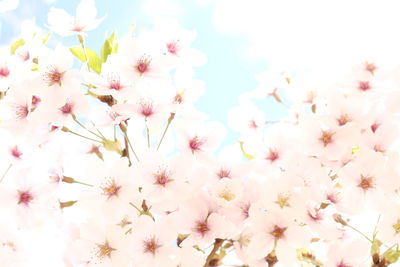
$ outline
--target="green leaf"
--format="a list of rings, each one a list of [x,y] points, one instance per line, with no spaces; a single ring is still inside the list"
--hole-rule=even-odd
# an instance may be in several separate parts
[[[387,262],[392,264],[393,263],[397,262],[400,257],[400,251],[398,250],[392,250],[392,249],[388,251],[384,254],[384,257],[386,261]]]
[[[242,153],[246,158],[250,160],[254,159],[254,155],[253,157],[252,155],[247,153],[244,148],[244,143],[245,142],[241,141],[238,143],[240,144],[240,148],[242,152]]]
[[[109,55],[117,52],[118,46],[117,37],[115,31],[114,31],[108,39],[106,39],[101,49],[100,55],[101,57],[102,62],[106,62]]]
[[[86,56],[81,46],[75,46],[70,48],[70,50],[74,56],[75,55],[80,61],[85,62],[86,62],[86,57],[87,55],[88,64],[89,68],[99,74],[101,71],[102,62],[99,57],[95,51],[89,48],[85,48],[86,54]]]
[[[89,48],[86,48],[86,53],[88,58],[88,62],[89,68],[96,72],[96,73],[100,74],[101,72],[102,62],[101,60],[95,51]]]
[[[42,43],[45,44],[46,44],[52,35],[52,32],[50,32],[43,38]]]
[[[110,42],[107,40],[106,40],[103,45],[101,49],[101,50],[100,54],[102,62],[106,62],[108,57],[111,53],[112,52],[112,48]]]
[[[73,46],[75,47],[71,47],[70,50],[74,56],[75,55],[80,61],[85,62],[86,62],[86,58],[83,50],[81,46]]]
[[[25,43],[26,42],[22,39],[21,39],[19,40],[18,40],[13,43],[12,44],[10,50],[11,55],[13,55],[17,49],[19,47],[24,45]]]

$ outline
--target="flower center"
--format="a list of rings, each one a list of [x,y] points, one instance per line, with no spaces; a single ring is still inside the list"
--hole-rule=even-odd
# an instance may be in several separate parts
[[[120,82],[120,78],[118,77],[110,77],[108,80],[109,85],[109,89],[115,90],[118,91],[121,89],[122,89],[121,83]]]
[[[11,154],[14,158],[19,159],[21,159],[22,154],[23,154],[16,145],[15,147],[11,149]]]
[[[274,227],[272,231],[270,233],[276,240],[281,239],[284,237],[284,232],[286,231],[287,227],[279,227],[278,225],[274,225]]]
[[[58,84],[60,87],[62,82],[63,76],[65,72],[60,72],[54,67],[50,67],[52,68],[49,68],[48,72],[45,73],[45,81],[47,82],[48,86],[53,86],[51,85]]]
[[[217,171],[217,176],[222,179],[223,178],[232,178],[230,177],[231,173],[230,169],[229,169],[222,167],[219,171],[218,173]]]
[[[149,117],[154,114],[154,110],[152,102],[148,101],[146,102],[144,102],[140,103],[140,114],[141,114],[145,117]]]
[[[361,177],[358,186],[359,187],[365,191],[370,190],[368,189],[374,188],[374,178],[369,176],[364,177],[366,176],[361,175]]]
[[[197,223],[196,221],[196,225],[194,229],[195,232],[199,233],[203,236],[210,230],[208,226],[207,222],[203,221],[198,221]]]
[[[351,121],[350,117],[346,114],[341,114],[341,115],[337,120],[339,126],[342,126]]]
[[[67,115],[71,114],[73,110],[73,106],[75,106],[70,102],[68,102],[60,108],[58,109],[63,113],[61,114]]]
[[[323,144],[325,148],[329,143],[330,145],[333,141],[333,138],[334,132],[333,132],[329,130],[323,130],[319,139]]]
[[[132,224],[132,222],[126,217],[124,218],[120,221],[121,222],[116,225],[120,226],[122,228],[123,228],[128,225]]]
[[[279,193],[276,201],[274,202],[279,205],[280,208],[289,207],[290,207],[289,198],[290,200],[290,198],[289,194],[281,193]]]
[[[31,102],[32,106],[32,109],[35,109],[39,104],[41,102],[41,98],[37,96],[33,95],[32,98]]]
[[[117,249],[111,247],[108,242],[107,239],[104,244],[96,244],[98,249],[96,254],[98,258],[102,259],[106,257],[111,258],[111,253]]]
[[[149,56],[143,55],[137,62],[135,66],[135,68],[140,75],[141,75],[149,71],[150,69],[151,58]]]
[[[189,139],[189,146],[192,151],[192,152],[201,150],[201,146],[205,143],[205,140],[200,138],[197,136],[193,137],[190,141]]]
[[[279,159],[279,154],[277,150],[275,149],[271,149],[270,147],[268,154],[265,159],[270,161],[271,163],[278,159]]]
[[[15,115],[16,119],[20,119],[19,120],[27,118],[27,117],[29,113],[29,109],[27,104],[23,104],[25,105],[16,105],[15,108]]]
[[[168,52],[174,55],[178,55],[177,54],[180,49],[179,45],[178,44],[179,41],[173,41],[169,43],[168,42],[166,46],[168,51]]]
[[[252,129],[257,129],[258,127],[257,122],[256,124],[255,120],[250,120],[248,123],[248,127]]]
[[[231,201],[231,200],[235,199],[236,196],[226,187],[225,187],[219,195],[219,197],[227,201]]]
[[[146,253],[150,253],[154,255],[158,249],[159,247],[160,249],[161,245],[157,243],[155,237],[151,237],[153,238],[143,241],[144,248],[144,252]]]
[[[395,234],[399,234],[400,232],[400,219],[398,219],[396,223],[392,225],[393,228],[395,232]]]
[[[375,64],[373,63],[366,62],[365,65],[365,70],[371,73],[372,75],[374,72],[377,68]]]
[[[184,100],[183,97],[183,93],[178,93],[174,96],[173,103],[177,104],[181,104]]]
[[[108,181],[106,185],[100,188],[103,190],[103,194],[108,197],[106,198],[109,199],[114,196],[118,196],[120,190],[122,186],[120,186],[115,183],[115,179],[112,178],[112,179]]]
[[[369,81],[359,81],[358,88],[359,89],[363,91],[367,91],[367,90],[371,89],[371,87]]]
[[[28,191],[18,191],[19,196],[18,199],[18,204],[22,204],[28,206],[29,204],[33,199],[33,195]]]
[[[78,20],[80,19],[74,18],[72,31],[78,32],[82,32],[84,28],[84,26],[82,26],[80,21]]]
[[[165,187],[167,183],[168,183],[174,180],[170,179],[170,173],[165,169],[160,171],[153,175],[155,179],[154,185],[155,184]]]

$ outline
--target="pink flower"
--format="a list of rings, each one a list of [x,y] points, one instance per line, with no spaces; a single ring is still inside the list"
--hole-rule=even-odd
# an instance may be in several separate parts
[[[151,87],[155,84],[163,83],[169,80],[168,73],[170,67],[165,64],[166,57],[148,49],[147,40],[138,38],[127,37],[119,41],[119,53],[111,60],[115,60],[115,64],[119,65],[122,73],[130,82],[146,87]]]
[[[252,253],[249,256],[254,259],[259,259],[264,258],[273,250],[275,241],[277,242],[276,255],[279,261],[283,264],[291,265],[296,261],[296,250],[305,246],[311,240],[311,236],[307,228],[299,226],[296,222],[285,216],[283,212],[265,212],[261,211],[254,214],[251,219],[254,223],[253,231],[257,234],[252,237],[248,247],[248,253]]]
[[[129,243],[126,235],[124,234],[125,230],[121,230],[118,225],[114,225],[99,223],[99,221],[92,220],[87,223],[80,226],[79,229],[72,230],[69,236],[68,250],[66,252],[66,256],[73,265],[80,265],[90,267],[100,266],[104,267],[113,265],[120,266],[128,266],[130,261],[130,256],[128,247]]]
[[[176,230],[168,220],[168,218],[155,222],[151,220],[148,216],[140,216],[135,222],[133,226],[134,230],[131,239],[131,255],[134,266],[169,266],[174,267],[177,265],[175,256],[179,249],[172,243],[177,239],[177,234]]]
[[[76,9],[76,15],[72,16],[62,9],[56,8],[51,8],[48,17],[48,21],[50,29],[60,35],[64,37],[76,34],[83,35],[87,32],[96,28],[105,17],[100,19],[96,19],[96,15],[97,11],[95,5],[95,0],[82,0],[79,4]]]
[[[178,138],[178,142],[177,146],[185,153],[189,153],[196,156],[206,159],[208,154],[216,150],[223,139],[225,135],[225,128],[221,124],[214,122],[210,123],[193,125],[186,125],[182,124],[178,126],[179,133]]]

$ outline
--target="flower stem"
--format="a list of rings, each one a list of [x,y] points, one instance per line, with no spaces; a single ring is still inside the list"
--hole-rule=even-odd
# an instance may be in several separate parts
[[[12,166],[12,163],[10,163],[6,170],[3,174],[0,180],[0,184],[1,183],[8,172]]]
[[[148,148],[150,148],[150,132],[149,128],[147,124],[147,120],[145,120],[146,125],[146,129],[147,141]]]
[[[131,143],[127,134],[127,128],[125,124],[121,123],[120,124],[119,126],[124,135],[124,138],[128,144],[132,151],[135,157],[138,162],[140,161]],[[114,127],[114,135],[116,135],[115,131],[116,131]],[[115,136],[114,138],[116,138]]]
[[[75,135],[86,139],[92,141],[102,143],[101,141],[94,139],[93,139],[89,137],[84,136],[73,131],[65,127],[64,128],[63,126],[62,131],[67,132],[68,132]]]
[[[85,58],[85,62],[87,66],[89,73],[90,71],[89,63],[88,61],[88,57],[86,51],[85,45],[84,38],[82,35],[78,35],[78,38],[79,42],[81,45]]]
[[[360,231],[354,227],[350,225],[347,223],[346,227],[347,226],[355,231],[361,235],[365,238],[370,242],[372,243],[373,242],[370,238]]]
[[[93,185],[85,183],[78,181],[71,177],[65,176],[63,176],[62,181],[63,182],[72,184],[73,183],[81,184],[87,186],[93,187]]]
[[[129,151],[129,147],[128,142],[127,135],[124,134],[125,151],[125,154],[128,159],[129,164],[129,168],[132,164]]]
[[[87,186],[92,187],[93,187],[93,185],[81,182],[77,181],[73,182],[75,183]]]
[[[170,118],[169,116],[168,121],[165,129],[163,133],[159,143],[157,147],[157,151],[159,149],[162,142],[164,138],[169,127],[169,126],[174,118],[175,114],[176,113],[171,113]]]
[[[141,210],[135,205],[131,202],[128,203],[138,211],[140,215],[138,216],[145,215],[146,215],[150,217],[150,219],[151,217],[154,222],[155,220],[155,218],[154,217],[149,210]]]
[[[79,121],[73,113],[72,116],[73,119],[78,125],[92,134],[98,137],[103,140],[104,138],[105,140],[105,138],[88,129],[87,127],[80,122]]]
[[[106,139],[104,135],[101,133],[99,129],[97,129],[93,121],[91,121],[91,122],[93,126],[93,128],[94,126],[96,130],[103,139]]]

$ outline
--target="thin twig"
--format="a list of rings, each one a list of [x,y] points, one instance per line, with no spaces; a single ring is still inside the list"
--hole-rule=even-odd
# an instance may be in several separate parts
[[[124,138],[125,148],[125,154],[128,159],[129,164],[129,168],[132,164],[129,152],[129,148],[127,136],[125,134]]]

